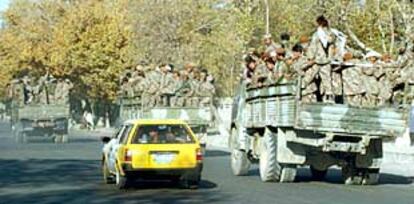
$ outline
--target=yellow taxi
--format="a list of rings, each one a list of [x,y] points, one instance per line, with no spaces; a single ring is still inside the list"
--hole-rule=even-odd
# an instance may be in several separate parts
[[[107,183],[115,183],[118,188],[126,188],[133,180],[140,179],[151,179],[160,180],[169,179],[182,185],[189,188],[197,188],[201,179],[201,174],[203,166],[203,159],[202,150],[199,142],[189,126],[184,122],[180,120],[159,120],[142,119],[124,122],[114,137],[103,137],[104,146],[102,150],[102,168],[104,181]]]

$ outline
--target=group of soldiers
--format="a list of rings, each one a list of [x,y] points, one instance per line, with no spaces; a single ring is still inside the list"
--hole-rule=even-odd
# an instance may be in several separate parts
[[[306,103],[312,102],[343,103],[355,106],[380,106],[386,104],[402,104],[404,99],[413,100],[414,74],[414,52],[412,42],[407,43],[399,49],[398,57],[394,59],[389,55],[382,55],[375,51],[370,50],[364,55],[347,47],[345,35],[339,31],[330,27],[328,21],[325,17],[319,16],[316,21],[318,26],[310,39],[306,36],[300,37],[299,42],[291,46],[289,42],[291,37],[287,34],[281,34],[281,43],[275,43],[270,35],[264,35],[264,51],[260,54],[254,50],[250,50],[244,57],[244,67],[243,78],[246,85],[252,87],[257,87],[285,82],[290,80],[301,79],[301,100]]]
[[[55,78],[52,74],[47,73],[36,80],[33,76],[26,75],[21,78],[14,77],[11,82],[12,83],[7,84],[6,94],[9,99],[11,99],[21,105],[38,104],[42,105],[49,104],[69,104],[69,96],[70,92],[73,87],[72,83],[69,79],[61,78]]]
[[[124,97],[140,97],[143,105],[147,107],[162,106],[180,107],[187,106],[207,106],[212,103],[212,99],[216,92],[214,84],[214,77],[205,69],[197,67],[195,64],[191,63],[185,64],[183,68],[177,71],[174,66],[170,64],[162,64],[158,66],[150,65],[144,63],[140,63],[133,70],[129,69],[122,76],[120,80],[121,84],[120,94]]]

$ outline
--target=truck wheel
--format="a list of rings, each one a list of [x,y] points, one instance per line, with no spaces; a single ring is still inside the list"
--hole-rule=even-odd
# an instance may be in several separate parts
[[[310,166],[311,174],[313,179],[319,181],[321,181],[325,179],[327,173],[327,169],[325,170],[319,170],[315,168],[312,166]]]
[[[246,152],[237,149],[233,149],[231,153],[231,166],[233,174],[237,176],[242,176],[247,175],[248,172],[250,168],[250,162],[247,156]]]
[[[346,185],[360,185],[362,184],[363,176],[356,168],[350,165],[346,165],[342,167],[342,177]]]
[[[17,132],[15,138],[16,136],[16,142],[19,143],[27,143],[27,138],[26,134],[25,134],[21,132]]]
[[[23,141],[22,140],[21,133],[17,131],[15,131],[13,132],[15,139],[16,143],[22,143]]]
[[[27,134],[28,133],[23,132],[22,134],[21,132],[22,142],[23,143],[28,143],[29,141]]]
[[[237,141],[237,137],[238,135],[237,130],[236,128],[232,128],[231,133],[229,136],[228,141],[228,146],[231,151],[233,149],[236,148]]]
[[[362,181],[362,185],[377,185],[379,182],[380,175],[379,173],[379,169],[367,169],[367,170],[363,177]]]
[[[278,163],[277,162],[277,139],[275,135],[268,129],[266,128],[261,145],[260,157],[259,162],[259,167],[260,177],[263,182],[273,182],[278,180],[278,176],[277,174],[281,169]]]
[[[120,189],[124,189],[128,187],[128,180],[126,176],[122,176],[119,171],[119,170],[116,171],[115,180],[115,185]]]
[[[105,160],[103,160],[102,163],[102,173],[104,181],[104,183],[108,184],[112,184],[114,183],[114,179],[109,170],[107,164]]]
[[[54,143],[57,144],[62,142],[62,136],[60,135],[55,135],[54,138]]]
[[[62,135],[61,138],[61,142],[64,143],[68,143],[69,142],[68,135]]]
[[[281,165],[281,169],[280,173],[278,177],[279,177],[279,182],[283,183],[294,182],[297,172],[297,166],[292,164],[284,164],[286,165]]]

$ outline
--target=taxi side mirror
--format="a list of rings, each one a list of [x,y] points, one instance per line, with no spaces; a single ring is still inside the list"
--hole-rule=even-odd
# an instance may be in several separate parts
[[[106,144],[110,142],[111,141],[111,137],[104,136],[106,137],[102,137],[101,140],[104,144]]]

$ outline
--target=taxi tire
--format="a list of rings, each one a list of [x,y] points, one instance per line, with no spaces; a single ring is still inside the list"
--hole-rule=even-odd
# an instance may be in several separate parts
[[[183,187],[187,189],[198,189],[200,181],[201,180],[183,180]]]
[[[129,183],[128,184],[128,180],[126,176],[122,176],[118,170],[116,171],[115,180],[115,184],[118,189],[125,189],[127,188]]]

